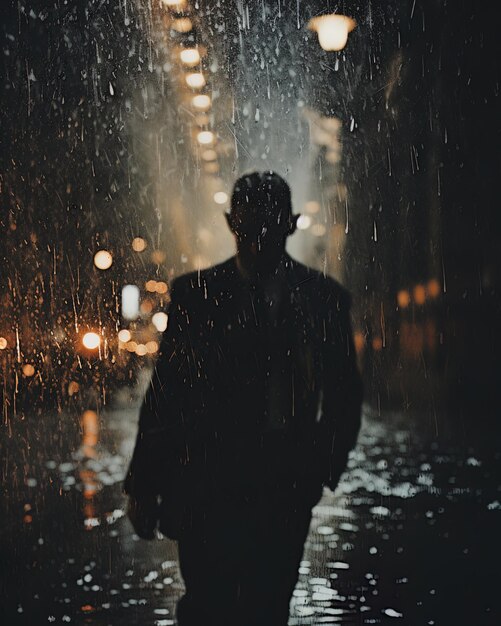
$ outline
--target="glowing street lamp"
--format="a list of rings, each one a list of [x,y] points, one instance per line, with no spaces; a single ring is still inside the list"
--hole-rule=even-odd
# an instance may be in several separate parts
[[[93,332],[88,332],[83,335],[82,342],[84,347],[90,350],[93,350],[98,348],[100,344],[100,337],[97,333]]]
[[[201,157],[203,161],[207,162],[211,162],[217,160],[217,153],[215,150],[211,149],[207,149],[202,152]]]
[[[194,108],[200,111],[206,111],[210,109],[211,105],[211,100],[209,96],[200,94],[193,97],[191,102]]]
[[[213,132],[209,131],[202,131],[197,134],[197,141],[202,145],[209,145],[214,143],[215,137]]]
[[[308,26],[312,30],[317,32],[320,45],[324,51],[340,51],[345,47],[348,39],[348,35],[356,26],[356,21],[347,16],[336,14],[328,14],[319,16],[311,19]]]
[[[178,10],[182,9],[185,5],[186,4],[186,0],[161,0],[161,3],[167,7],[173,9]]]
[[[180,59],[183,64],[188,67],[192,67],[197,65],[200,63],[201,57],[198,49],[194,48],[187,48],[180,51]]]
[[[172,21],[171,26],[172,29],[179,33],[186,33],[192,30],[193,26],[192,21],[187,17],[181,17]]]
[[[110,268],[113,262],[112,254],[106,250],[99,250],[94,257],[94,263],[97,268],[102,270],[106,270]]]
[[[141,237],[135,237],[132,242],[132,247],[135,252],[141,252],[145,250],[147,246],[147,242]]]
[[[201,89],[205,86],[206,82],[204,75],[200,72],[194,72],[186,75],[185,79],[186,83],[190,88],[195,89]]]
[[[131,340],[131,334],[129,330],[127,329],[123,329],[118,332],[118,338],[120,342],[125,343],[126,343]]]

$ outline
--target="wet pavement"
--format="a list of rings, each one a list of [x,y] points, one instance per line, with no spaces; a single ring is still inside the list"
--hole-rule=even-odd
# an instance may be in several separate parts
[[[501,621],[498,592],[501,518],[500,459],[496,436],[475,439],[456,428],[436,423],[436,416],[389,413],[378,415],[366,411],[358,444],[336,495],[326,493],[315,511],[291,607],[290,625],[359,624],[500,625]],[[90,413],[28,419],[2,429],[2,461],[8,477],[1,497],[0,624],[10,624],[169,625],[175,624],[175,604],[183,590],[174,543],[164,538],[148,543],[135,537],[125,516],[121,482],[134,440],[136,415],[135,403],[123,403],[125,408],[108,409],[97,418]]]

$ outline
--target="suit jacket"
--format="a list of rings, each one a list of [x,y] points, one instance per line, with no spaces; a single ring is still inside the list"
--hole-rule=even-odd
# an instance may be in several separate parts
[[[208,269],[179,277],[172,285],[168,327],[163,336],[158,361],[141,408],[136,446],[125,484],[126,491],[137,498],[147,494],[160,494],[171,503],[187,498],[201,500],[255,493],[264,488],[289,484],[315,490],[323,484],[335,487],[359,431],[362,387],[357,368],[349,315],[350,294],[333,279],[305,266],[285,255],[277,273],[267,281],[255,284],[241,277],[235,257]]]

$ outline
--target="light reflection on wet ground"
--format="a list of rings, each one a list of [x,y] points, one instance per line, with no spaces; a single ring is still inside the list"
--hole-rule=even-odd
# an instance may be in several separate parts
[[[498,484],[500,457],[494,445],[480,447],[417,436],[415,422],[397,415],[366,418],[358,444],[337,495],[326,494],[316,508],[291,607],[291,625],[341,624],[384,624],[398,622],[405,624],[501,624],[496,582],[501,503]],[[43,429],[24,423],[4,455],[12,480],[1,503],[3,521],[1,576],[2,608],[10,624],[69,623],[99,625],[134,624],[164,626],[175,623],[175,604],[183,589],[177,565],[175,544],[165,539],[149,543],[136,539],[126,518],[120,485],[135,433],[135,411],[129,410],[53,421],[47,420]],[[29,449],[25,433],[31,432]],[[75,442],[73,455],[67,448]]]

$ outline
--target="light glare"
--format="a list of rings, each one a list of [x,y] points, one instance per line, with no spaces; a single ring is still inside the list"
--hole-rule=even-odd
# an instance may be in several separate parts
[[[348,35],[356,26],[356,22],[352,19],[343,15],[331,14],[317,17],[310,20],[309,28],[317,32],[320,46],[326,51],[339,51],[343,49],[347,43]]]
[[[213,143],[214,141],[214,135],[215,134],[210,131],[202,131],[197,134],[197,141],[202,145],[209,145]]]
[[[199,51],[195,48],[188,48],[190,49],[185,49],[180,52],[180,56],[181,62],[185,65],[189,67],[193,67],[199,63],[201,59]]]
[[[93,332],[88,332],[83,335],[82,342],[85,348],[92,350],[97,349],[100,344],[100,337],[97,333]]]
[[[105,250],[100,250],[95,254],[94,259],[94,263],[97,268],[101,270],[106,270],[110,268],[113,262],[112,256],[110,252]]]
[[[188,86],[193,89],[200,89],[205,86],[206,82],[204,75],[200,72],[194,72],[186,75],[185,79]]]
[[[192,102],[193,107],[201,111],[206,111],[210,108],[211,104],[211,100],[209,96],[204,94],[200,94],[193,97]]]
[[[167,326],[168,317],[166,313],[162,312],[156,312],[152,317],[152,322],[156,328],[158,332],[163,332],[166,330]]]

